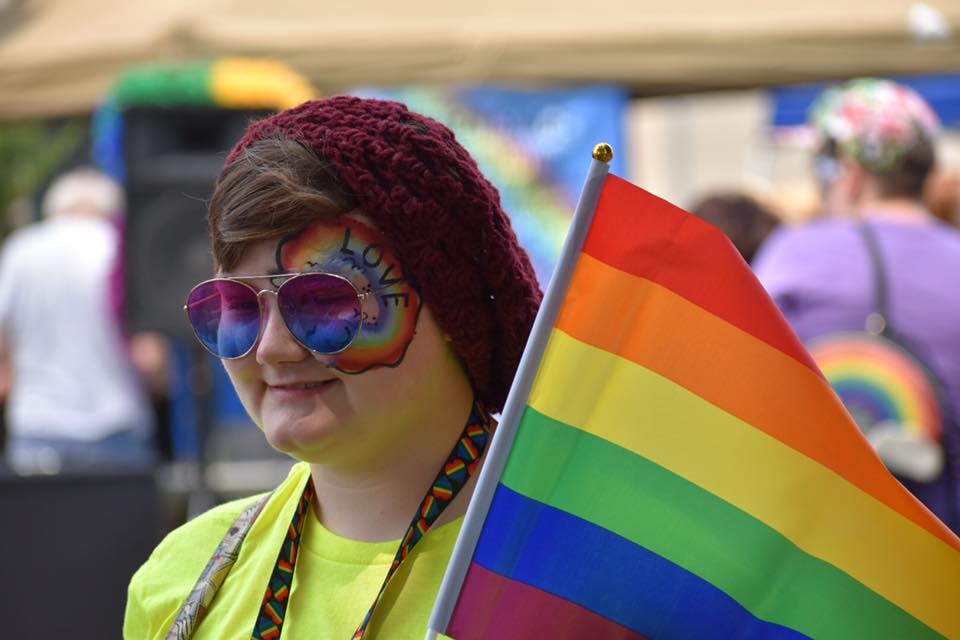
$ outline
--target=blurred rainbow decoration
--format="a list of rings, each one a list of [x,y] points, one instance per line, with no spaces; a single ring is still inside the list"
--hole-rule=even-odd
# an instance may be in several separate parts
[[[930,376],[919,362],[892,342],[860,333],[849,333],[830,337],[810,344],[810,353],[862,430],[881,423],[896,425],[899,430],[935,441],[941,438],[943,422],[937,391],[930,382]]]
[[[122,182],[125,176],[122,143],[122,111],[127,108],[141,106],[167,107],[190,106],[245,110],[264,110],[277,111],[295,106],[316,96],[316,92],[305,78],[285,64],[266,58],[237,58],[230,57],[211,60],[151,64],[133,67],[121,75],[103,104],[93,116],[93,160],[102,168]]]
[[[503,205],[522,244],[531,257],[542,285],[546,285],[557,261],[589,160],[589,153],[597,139],[606,140],[620,150],[626,150],[623,120],[629,97],[620,87],[595,86],[572,89],[518,89],[487,86],[440,89],[419,87],[395,88],[361,88],[353,92],[360,96],[396,100],[449,126],[477,161],[482,171],[500,191]],[[626,171],[623,161],[618,158],[610,165],[623,175]]]
[[[859,332],[832,334],[814,341],[809,347],[810,353],[863,433],[889,469],[903,479],[919,482],[931,482],[940,477],[944,464],[944,454],[941,442],[943,430],[942,397],[937,380],[921,361],[897,343],[881,335]]]
[[[122,73],[98,110],[94,113],[92,125],[92,161],[121,183],[126,185],[126,170],[123,144],[124,136],[124,110],[137,107],[189,107],[245,110],[254,115],[292,107],[317,96],[316,91],[304,77],[286,65],[268,58],[225,58],[139,65]],[[185,345],[175,343],[173,369],[169,392],[171,407],[170,425],[175,457],[188,458],[199,456],[199,409],[190,384],[191,352]],[[215,423],[221,425],[243,425],[254,429],[222,367],[217,364],[211,368],[214,374],[213,409]],[[123,269],[116,269],[114,291],[122,291]],[[119,318],[123,294],[114,293]]]

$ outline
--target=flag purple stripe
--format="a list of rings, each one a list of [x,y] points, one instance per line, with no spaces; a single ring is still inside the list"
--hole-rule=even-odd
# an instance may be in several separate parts
[[[499,485],[474,556],[474,563],[506,578],[523,583],[567,600],[642,635],[664,640],[715,637],[735,637],[749,640],[796,639],[808,637],[798,631],[757,618],[720,589],[660,556],[595,524],[539,502]],[[523,606],[529,615],[540,617],[537,608]]]

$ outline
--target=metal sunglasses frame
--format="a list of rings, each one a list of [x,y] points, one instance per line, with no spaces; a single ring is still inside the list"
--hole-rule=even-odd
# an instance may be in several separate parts
[[[278,297],[281,288],[298,277],[320,275],[335,278],[346,282],[354,291],[361,306],[366,299],[379,293],[382,289],[361,292],[352,282],[342,275],[319,271],[257,275],[226,276],[207,279],[194,286],[187,295],[188,301],[195,290],[207,284],[220,281],[234,281],[246,287],[254,293],[259,307],[259,322],[257,335],[250,348],[241,355],[230,357],[219,355],[209,348],[200,337],[189,316],[189,304],[184,304],[183,308],[194,336],[204,349],[219,359],[228,360],[236,360],[246,357],[255,349],[261,339],[264,327],[264,308],[260,298],[264,294],[271,294]],[[361,334],[363,325],[363,315],[361,314],[356,332],[349,342],[341,349],[331,352],[318,351],[303,343],[292,331],[282,313],[280,315],[288,332],[302,347],[313,353],[323,355],[335,355],[341,353],[350,347]],[[264,289],[258,290],[246,281],[250,280],[258,280],[265,279],[272,280],[277,278],[286,278],[274,289]]]

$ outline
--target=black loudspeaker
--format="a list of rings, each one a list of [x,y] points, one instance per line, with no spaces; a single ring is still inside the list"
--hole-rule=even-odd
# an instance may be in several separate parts
[[[206,220],[206,203],[212,191],[213,183],[232,145],[242,137],[250,121],[265,116],[270,112],[196,107],[137,107],[123,111],[123,142],[127,180],[127,218],[125,260],[125,320],[128,329],[158,331],[173,337],[190,340],[191,334],[182,309],[187,294],[194,285],[211,276],[212,263]]]
[[[68,475],[22,477],[10,475],[0,476],[0,502],[4,511],[3,525],[0,529],[0,584],[4,585],[0,606],[4,638],[28,638],[40,640],[120,638],[128,584],[134,572],[146,559],[163,534],[161,504],[154,476],[146,473],[92,476]]]

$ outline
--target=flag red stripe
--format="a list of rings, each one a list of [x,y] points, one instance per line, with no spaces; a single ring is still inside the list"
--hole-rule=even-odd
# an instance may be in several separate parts
[[[606,180],[590,231],[582,250],[593,257],[621,270],[654,281],[771,345],[819,373],[818,369],[774,304],[739,256],[727,238],[717,229],[688,213],[613,175],[609,175]],[[614,313],[616,309],[606,309],[600,313]]]

